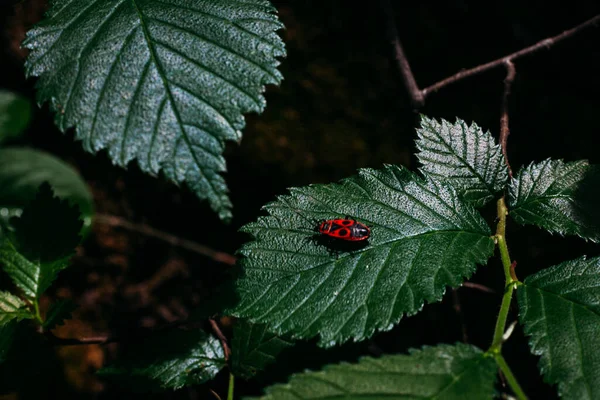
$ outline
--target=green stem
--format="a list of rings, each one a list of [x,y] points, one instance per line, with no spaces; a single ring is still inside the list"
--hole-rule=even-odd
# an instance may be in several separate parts
[[[231,373],[230,372],[229,378],[229,382],[228,395],[227,400],[233,400],[234,398],[234,384],[235,378],[233,374]]]
[[[39,308],[39,304],[37,299],[34,299],[33,302],[35,314],[35,318],[41,326],[44,322],[41,316],[40,310]]]
[[[494,356],[496,362],[505,377],[508,384],[516,396],[520,400],[527,400],[527,397],[512,372],[510,368],[503,357],[500,353],[495,353]]]
[[[511,260],[505,238],[506,222],[506,218],[508,210],[505,204],[504,197],[497,201],[497,213],[499,221],[497,227],[495,238],[499,249],[505,276],[505,289],[499,314],[498,315],[495,329],[491,347],[488,351],[493,352],[500,352],[507,319],[512,297],[516,282],[514,272],[511,268]]]

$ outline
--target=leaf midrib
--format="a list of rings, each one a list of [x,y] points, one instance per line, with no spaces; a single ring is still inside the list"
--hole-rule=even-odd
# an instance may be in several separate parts
[[[196,153],[193,149],[192,145],[185,129],[183,128],[184,124],[178,109],[168,80],[165,73],[164,68],[158,57],[157,53],[145,20],[144,16],[135,0],[131,0],[135,10],[138,15],[144,36],[146,40],[148,48],[150,52],[150,56],[162,81],[174,114],[183,139],[187,145],[188,149],[194,160],[198,171],[209,185],[213,193],[219,199],[218,192],[215,188],[212,180],[208,179],[202,170],[200,161],[199,161]],[[174,145],[174,151],[177,147],[177,144]]]

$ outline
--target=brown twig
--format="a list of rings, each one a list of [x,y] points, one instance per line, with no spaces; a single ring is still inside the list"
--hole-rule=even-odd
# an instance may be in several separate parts
[[[461,286],[466,287],[484,292],[494,294],[498,293],[497,292],[490,288],[486,286],[479,284],[471,282],[464,282]]]
[[[386,24],[388,37],[394,49],[396,60],[406,88],[410,95],[413,106],[419,108],[424,105],[425,97],[423,92],[418,86],[415,79],[401,44],[394,19],[391,3],[387,0],[381,0],[381,5],[386,17]]]
[[[505,63],[535,52],[543,48],[547,49],[559,42],[579,32],[588,27],[594,26],[600,23],[600,14],[570,29],[565,31],[558,35],[540,41],[533,45],[495,60],[470,69],[461,71],[422,90],[424,98],[431,93],[435,92],[444,87],[467,77],[472,76],[499,66]]]
[[[176,236],[156,229],[145,224],[138,224],[130,222],[118,216],[102,214],[96,214],[95,221],[111,226],[123,228],[140,234],[158,239],[174,246],[183,248],[188,250],[208,257],[216,261],[230,265],[235,265],[237,258],[232,255],[223,252],[217,251],[207,246],[185,239]]]
[[[223,347],[225,360],[229,360],[230,352],[231,354],[226,338],[220,329],[220,328],[217,322],[213,319],[209,319],[209,321],[213,330],[213,331],[220,341]]]
[[[515,67],[511,60],[505,60],[504,64],[507,70],[507,74],[504,80],[504,88],[502,100],[502,106],[500,122],[500,131],[499,140],[507,168],[509,176],[512,177],[512,170],[509,163],[507,152],[507,140],[510,133],[509,127],[508,98],[511,92],[511,88],[515,78],[516,72]]]
[[[102,336],[88,337],[79,339],[71,338],[60,338],[49,332],[45,332],[44,335],[48,340],[51,345],[56,346],[62,346],[85,345],[92,345],[96,344],[101,345],[118,342],[118,339],[106,336]]]
[[[549,48],[561,41],[578,33],[586,28],[600,24],[600,14],[558,35],[540,41],[533,45],[520,50],[492,61],[467,70],[463,70],[424,89],[419,89],[407,59],[400,42],[393,14],[393,11],[389,0],[381,0],[381,5],[385,14],[388,37],[394,47],[395,56],[407,90],[415,107],[419,108],[423,106],[428,95],[435,92],[448,85],[507,63],[545,48]]]

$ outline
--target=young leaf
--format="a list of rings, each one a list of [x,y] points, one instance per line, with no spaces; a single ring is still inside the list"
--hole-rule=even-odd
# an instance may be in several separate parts
[[[19,136],[25,129],[29,123],[31,115],[31,106],[28,100],[22,96],[16,94],[5,90],[0,90],[0,143]]]
[[[26,296],[31,299],[37,299],[50,285],[55,278],[59,271],[67,267],[71,256],[80,239],[78,234],[82,226],[77,208],[53,196],[52,190],[48,184],[43,184],[34,200],[25,207],[21,217],[14,222],[15,230],[13,237],[9,239],[5,238],[0,244],[0,263],[17,286],[21,288]]]
[[[489,132],[483,132],[481,128],[474,123],[470,127],[462,120],[458,119],[454,124],[444,120],[440,123],[435,120],[422,115],[421,120],[421,129],[417,130],[419,137],[416,143],[418,151],[417,156],[422,165],[421,170],[424,174],[438,178],[454,186],[463,198],[477,207],[482,206],[493,199],[496,194],[505,188],[508,178],[508,171],[502,154],[501,147],[497,145]]]
[[[85,183],[72,167],[53,156],[44,152],[32,149],[11,147],[0,149],[0,209],[5,209],[6,216],[0,215],[0,218],[10,217],[21,214],[22,208],[34,198],[42,182],[49,182],[57,196],[70,201],[78,206],[81,212],[85,227],[89,229],[94,211],[92,196]]]
[[[457,286],[492,254],[494,245],[489,228],[474,208],[461,200],[452,187],[430,180],[422,180],[405,169],[387,165],[383,170],[363,169],[358,176],[343,180],[340,184],[318,185],[290,189],[291,194],[265,206],[269,215],[243,227],[255,240],[244,245],[240,251],[244,274],[236,283],[240,301],[232,313],[258,323],[265,323],[277,334],[291,333],[293,338],[309,338],[321,334],[320,346],[330,346],[352,338],[356,341],[370,337],[376,330],[389,330],[406,314],[410,315],[419,311],[424,303],[440,300],[447,285]],[[370,227],[371,235],[367,247],[353,248],[353,244],[335,239],[338,243],[311,243],[316,223],[310,220],[338,218],[346,216],[354,218]],[[331,250],[345,249],[336,257]]]
[[[26,303],[18,297],[8,292],[0,291],[0,326],[6,325],[11,321],[15,319],[18,321],[25,318],[32,318],[33,316],[27,307]]]
[[[103,368],[98,373],[102,376],[122,383],[137,389],[151,389],[159,387],[177,389],[187,385],[193,385],[205,382],[213,378],[226,364],[223,349],[218,339],[200,330],[189,331],[177,330],[158,333],[143,340],[127,352],[114,365]]]
[[[267,393],[261,400],[332,399],[408,399],[493,399],[497,367],[493,359],[484,355],[478,348],[464,344],[442,345],[410,351],[410,355],[390,355],[379,358],[364,357],[356,364],[343,364],[326,366],[321,372],[307,372],[293,376],[288,384],[275,385],[267,389]]]
[[[70,319],[73,311],[77,308],[75,304],[70,300],[66,299],[62,299],[52,303],[46,315],[44,323],[44,329],[49,331],[53,329],[58,326],[63,324],[65,320]]]
[[[293,346],[293,342],[280,337],[267,331],[266,326],[262,324],[253,324],[243,320],[237,320],[234,326],[231,360],[232,370],[234,375],[247,379],[251,378],[258,372],[263,370],[269,364],[273,363],[280,352],[289,347]]]
[[[569,163],[565,163],[561,160],[552,160],[548,159],[538,164],[532,164],[519,172],[516,178],[512,179],[509,188],[509,198],[510,216],[517,222],[521,224],[533,224],[552,232],[564,235],[576,235],[594,242],[600,242],[600,210],[598,206],[598,198],[600,194],[600,169],[584,160]]]
[[[565,262],[549,268],[527,278],[517,291],[521,322],[524,326],[525,333],[530,336],[530,346],[533,353],[541,356],[539,367],[547,382],[558,383],[559,393],[563,399],[583,400],[600,398],[600,302],[600,258],[582,258]]]
[[[222,173],[226,168],[222,153],[227,140],[240,140],[246,112],[261,112],[265,106],[264,84],[278,84],[281,80],[276,57],[285,55],[284,44],[274,31],[283,28],[268,0],[98,0],[82,1],[54,0],[45,20],[28,32],[25,46],[31,50],[26,66],[28,76],[39,76],[38,97],[40,101],[50,100],[61,131],[76,125],[76,135],[87,151],[94,152],[107,148],[113,163],[123,166],[135,158],[143,171],[154,175],[162,170],[168,179],[176,183],[185,182],[201,199],[206,199],[223,220],[231,217],[231,205]]]

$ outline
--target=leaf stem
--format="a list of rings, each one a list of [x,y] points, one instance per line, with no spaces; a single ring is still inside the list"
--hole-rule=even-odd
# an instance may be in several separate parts
[[[234,384],[235,378],[233,374],[231,373],[230,372],[229,378],[229,382],[228,395],[227,400],[233,400],[234,398]]]
[[[508,384],[516,396],[520,400],[527,400],[527,397],[512,372],[501,353],[498,352],[493,355],[496,362],[505,377]]]
[[[39,308],[39,304],[37,299],[34,299],[33,302],[35,313],[35,318],[41,326],[44,322],[41,316],[40,310]]]

